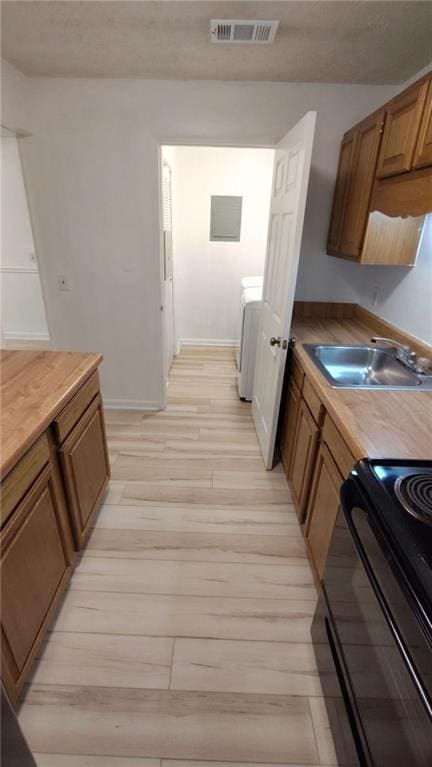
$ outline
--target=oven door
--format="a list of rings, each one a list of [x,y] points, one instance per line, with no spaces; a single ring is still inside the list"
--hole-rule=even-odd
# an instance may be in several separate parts
[[[366,743],[365,754],[370,753],[374,767],[432,767],[432,716],[430,696],[432,664],[432,651],[409,605],[403,590],[403,580],[374,515],[370,511],[354,477],[343,484],[341,496],[342,508],[339,513],[324,575],[324,586],[328,601],[337,645],[360,722],[359,730]]]

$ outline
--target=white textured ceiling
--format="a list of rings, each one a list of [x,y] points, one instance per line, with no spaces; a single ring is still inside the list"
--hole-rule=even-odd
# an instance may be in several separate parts
[[[319,1],[252,2],[244,1],[218,2],[197,0],[177,2],[78,0],[7,0],[2,2],[2,56],[25,74],[70,77],[132,77],[178,79],[198,79],[390,84],[403,82],[432,59],[432,2]],[[209,18],[277,19],[281,22],[274,45],[268,46],[211,44],[209,40]]]

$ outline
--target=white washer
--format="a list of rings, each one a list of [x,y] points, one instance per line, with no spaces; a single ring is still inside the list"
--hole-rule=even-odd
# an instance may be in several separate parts
[[[239,351],[237,363],[238,365],[238,389],[240,398],[248,401],[252,401],[252,395],[259,321],[262,301],[262,287],[252,287],[244,290],[241,297],[242,317]]]
[[[251,288],[263,288],[263,276],[257,276],[248,276],[240,278],[240,307],[238,323],[238,333],[236,342],[235,353],[237,368],[240,371],[240,349],[243,320],[244,305],[242,298],[244,290]]]
[[[241,291],[249,288],[258,287],[263,287],[263,275],[259,276],[248,276],[241,278],[240,282],[241,284]]]

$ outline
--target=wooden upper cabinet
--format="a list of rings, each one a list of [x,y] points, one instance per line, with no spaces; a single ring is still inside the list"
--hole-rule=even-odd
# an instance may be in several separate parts
[[[346,133],[342,142],[335,188],[326,253],[363,264],[412,266],[415,262],[425,214],[432,211],[430,190],[432,173],[432,82],[430,75],[410,87]]]
[[[329,231],[327,247],[328,253],[332,255],[339,255],[340,238],[343,222],[344,213],[346,205],[348,190],[357,140],[357,135],[353,130],[343,138],[340,153],[333,202]]]
[[[432,81],[429,81],[428,86],[425,104],[414,154],[413,165],[415,169],[432,166]]]
[[[392,101],[386,109],[387,114],[376,174],[378,178],[382,178],[410,171],[413,166],[414,153],[416,146],[429,83],[425,82],[410,88]]]
[[[345,256],[357,259],[361,254],[363,241],[368,219],[369,207],[375,174],[382,130],[384,123],[384,111],[369,117],[358,126],[355,132],[356,138],[355,149],[346,199],[338,251]]]

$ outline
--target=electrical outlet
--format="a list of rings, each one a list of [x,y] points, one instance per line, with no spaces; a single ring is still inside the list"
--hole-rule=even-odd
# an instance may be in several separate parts
[[[377,305],[379,297],[380,289],[378,285],[374,285],[372,289],[371,300],[371,306],[375,307]]]
[[[66,275],[58,275],[58,286],[60,291],[68,291],[70,290],[70,286],[69,279]]]

